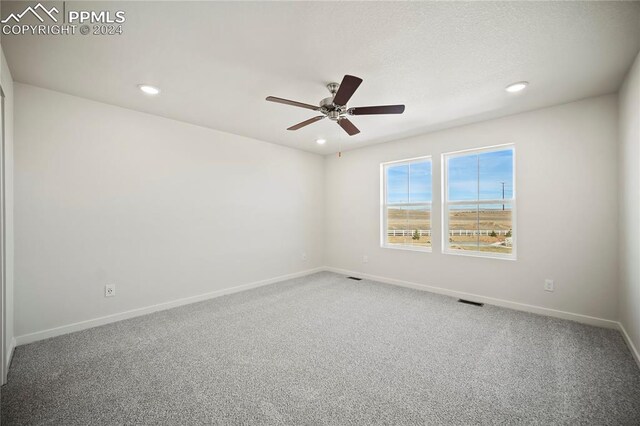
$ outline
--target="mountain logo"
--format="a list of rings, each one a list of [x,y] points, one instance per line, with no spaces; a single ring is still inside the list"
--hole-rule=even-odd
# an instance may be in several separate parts
[[[56,17],[52,14],[54,13],[58,14],[60,12],[55,6],[48,10],[40,2],[34,7],[28,6],[24,11],[18,14],[12,13],[6,18],[0,22],[0,23],[5,24],[12,20],[16,21],[14,23],[19,23],[22,18],[28,13],[30,13],[38,19],[41,23],[45,21],[41,15],[42,14],[47,16],[52,20],[57,23],[58,21]]]

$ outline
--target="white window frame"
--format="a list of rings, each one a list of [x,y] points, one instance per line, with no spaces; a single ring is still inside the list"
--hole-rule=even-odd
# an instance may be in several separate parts
[[[433,162],[431,155],[381,163],[380,168],[381,179],[380,180],[381,194],[380,213],[381,211],[380,245],[382,248],[426,252],[432,252],[433,242]],[[427,161],[431,161],[431,186],[432,200],[428,202],[406,203],[397,203],[387,204],[387,186],[386,171],[389,166],[395,166]],[[431,226],[429,230],[429,234],[431,238],[431,247],[416,246],[400,244],[394,244],[388,243],[387,239],[388,235],[387,230],[387,212],[388,206],[428,206],[431,218],[430,222]]]
[[[442,214],[442,253],[454,255],[500,259],[511,260],[517,260],[517,238],[518,234],[516,228],[516,148],[514,143],[505,144],[486,147],[469,149],[445,153],[441,154],[442,188],[441,186]],[[480,154],[490,152],[501,151],[507,149],[511,149],[513,153],[512,157],[513,167],[512,198],[507,199],[448,201],[448,159],[465,156],[472,154]],[[449,214],[448,210],[450,205],[475,205],[480,206],[492,204],[508,204],[511,206],[512,222],[512,250],[511,254],[503,253],[484,252],[475,250],[458,250],[449,248]]]

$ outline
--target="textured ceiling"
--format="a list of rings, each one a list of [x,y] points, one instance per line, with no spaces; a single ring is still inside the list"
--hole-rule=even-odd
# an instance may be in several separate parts
[[[462,124],[616,91],[640,47],[640,2],[439,2],[435,3],[367,2],[226,3],[200,2],[67,2],[67,8],[125,10],[127,19],[122,36],[2,36],[1,42],[15,80],[22,82],[241,135],[321,153],[337,152],[339,144],[345,150]],[[285,128],[315,115],[313,111],[265,102],[264,97],[271,95],[314,104],[329,94],[324,85],[349,73],[364,79],[349,106],[404,103],[407,108],[404,115],[351,117],[363,133],[350,138],[334,123],[326,119],[293,133]],[[508,83],[526,79],[532,83],[524,93],[512,95],[503,90]],[[135,85],[144,82],[160,86],[162,94],[154,98],[142,95]],[[2,1],[2,18],[25,5]],[[321,136],[329,141],[321,147],[313,141]]]

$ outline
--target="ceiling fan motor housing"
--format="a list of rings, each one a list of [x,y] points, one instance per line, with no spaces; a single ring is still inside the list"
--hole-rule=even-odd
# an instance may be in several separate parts
[[[346,106],[341,106],[334,104],[334,98],[341,84],[334,82],[327,84],[327,89],[331,92],[332,96],[322,99],[319,104],[322,113],[326,115],[330,119],[334,121],[340,120],[338,119],[347,113],[347,109]]]
[[[325,98],[320,101],[319,106],[322,108],[320,109],[324,109],[326,108],[328,110],[332,109],[336,106],[333,103],[333,101],[334,97],[332,96]]]

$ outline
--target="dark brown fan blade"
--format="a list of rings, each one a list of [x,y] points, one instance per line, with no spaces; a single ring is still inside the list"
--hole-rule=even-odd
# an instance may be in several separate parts
[[[324,114],[321,116],[317,116],[297,124],[288,128],[287,130],[297,130],[301,128],[325,118]]]
[[[346,105],[354,93],[362,82],[362,79],[354,76],[349,75],[345,75],[333,100],[334,104],[342,106]]]
[[[402,114],[405,109],[405,105],[389,105],[387,106],[378,106],[358,107],[350,108],[348,112],[352,115],[363,115],[386,114]]]
[[[361,132],[359,130],[349,119],[345,118],[341,118],[338,122],[339,125],[351,136],[355,135]]]
[[[308,109],[316,111],[320,110],[320,108],[321,107],[308,104],[290,100],[285,99],[271,96],[270,96],[266,98],[267,101],[279,103],[294,106]]]

